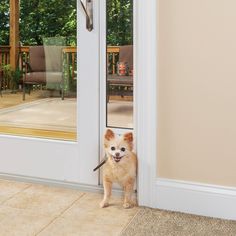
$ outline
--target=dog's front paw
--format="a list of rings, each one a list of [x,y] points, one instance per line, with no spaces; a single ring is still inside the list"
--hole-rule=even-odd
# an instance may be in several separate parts
[[[109,203],[103,200],[104,201],[100,202],[100,207],[103,208],[110,206],[109,205]]]
[[[128,209],[132,207],[132,204],[128,202],[125,202],[123,205],[124,210],[125,209]]]

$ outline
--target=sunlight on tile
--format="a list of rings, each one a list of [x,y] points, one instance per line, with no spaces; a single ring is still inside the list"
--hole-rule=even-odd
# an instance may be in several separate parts
[[[0,180],[0,185],[1,189],[0,196],[0,235],[15,236],[31,236],[35,235],[46,236],[76,236],[80,235],[87,236],[99,235],[103,236],[110,235],[108,236],[118,235],[136,214],[140,210],[137,207],[126,210],[122,208],[122,197],[113,196],[109,207],[102,209],[98,206],[103,197],[103,194],[85,193],[76,190],[52,187],[36,184],[30,184],[4,180]]]
[[[122,206],[122,199],[118,197],[113,197],[111,200],[111,204],[109,207],[101,209],[99,206],[99,203],[102,199],[102,195],[96,194],[87,193],[82,197],[70,208],[59,218],[56,219],[56,220],[38,235],[43,236],[63,236],[67,235],[74,236],[80,235],[87,236],[99,235],[103,236],[110,235],[108,236],[118,235],[122,230],[134,216],[138,212],[139,208],[134,208],[125,210]]]
[[[36,212],[40,214],[51,215],[55,216],[61,214],[61,212],[68,208],[72,203],[80,198],[83,194],[83,193],[75,190],[71,190],[67,189],[51,187],[39,185],[34,185],[29,188],[16,195],[16,196],[8,201],[6,201],[4,205],[14,208],[21,209],[25,209],[32,212]]]
[[[0,235],[3,236],[32,236],[37,234],[44,226],[49,224],[53,219],[54,217],[52,216],[39,214],[37,211],[33,212],[30,212],[26,210],[12,208],[7,206],[0,206]]]

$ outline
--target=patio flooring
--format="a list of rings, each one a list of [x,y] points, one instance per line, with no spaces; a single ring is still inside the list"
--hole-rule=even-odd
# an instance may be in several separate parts
[[[0,95],[0,109],[5,108],[7,108],[21,104],[24,104],[42,98],[42,97],[41,93],[37,92],[32,92],[30,96],[27,96],[27,98],[24,102],[22,99],[22,93],[19,92],[14,94],[15,93],[4,93],[3,91],[2,98]]]
[[[33,91],[30,96],[28,94],[26,100],[22,102],[22,93],[18,92],[17,94],[4,94],[0,99],[0,133],[21,135],[51,138],[67,140],[76,140],[76,98],[66,98],[62,101],[60,97],[49,97],[50,93],[49,91]],[[107,125],[111,127],[133,128],[133,102],[128,98],[121,99],[113,96],[110,100],[107,106],[108,111],[107,120]]]
[[[76,236],[80,235],[87,236],[112,236],[118,235],[127,225],[135,215],[139,212],[140,208],[136,207],[129,209],[123,209],[121,197],[114,196],[111,200],[111,206],[101,209],[98,204],[102,199],[102,194],[88,193],[75,190],[55,187],[50,187],[42,185],[19,182],[4,180],[0,179],[0,229],[1,235],[10,236]]]
[[[126,101],[112,100],[108,103],[107,107],[108,111],[107,120],[107,126],[113,127],[124,128],[133,128],[133,102],[131,101]]]

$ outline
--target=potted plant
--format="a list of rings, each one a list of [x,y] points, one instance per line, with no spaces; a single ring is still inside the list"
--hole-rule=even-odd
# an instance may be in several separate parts
[[[17,69],[13,70],[10,64],[4,64],[6,65],[1,65],[1,69],[3,73],[3,79],[7,84],[9,89],[11,89],[11,92],[14,93],[17,91],[20,79],[21,78],[23,73],[22,72],[19,68],[15,68]]]

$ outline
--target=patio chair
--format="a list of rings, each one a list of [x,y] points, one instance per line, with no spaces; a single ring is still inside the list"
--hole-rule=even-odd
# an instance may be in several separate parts
[[[62,68],[62,52],[63,46],[30,46],[29,49],[29,60],[26,64],[25,75],[23,79],[23,100],[25,100],[25,94],[26,86],[39,85],[46,85],[46,88],[52,89],[54,87],[61,91],[60,92],[62,100],[64,99],[64,84]],[[30,88],[29,91],[30,94]]]
[[[126,45],[124,46],[120,46],[119,56],[118,63],[123,63],[127,65],[128,69],[128,73],[123,75],[119,75],[118,71],[118,67],[116,74],[108,74],[107,79],[107,102],[109,102],[109,99],[110,95],[128,96],[133,96],[133,74],[130,72],[133,72],[133,45]]]
[[[130,70],[133,70],[133,45],[128,45],[124,46],[120,46],[119,57],[119,62],[127,62]]]

